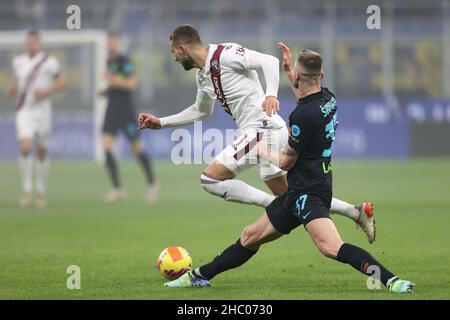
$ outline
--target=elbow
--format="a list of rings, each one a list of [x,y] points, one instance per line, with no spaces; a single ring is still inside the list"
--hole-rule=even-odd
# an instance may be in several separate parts
[[[67,86],[67,85],[66,81],[64,77],[61,77],[58,84],[59,90],[64,90]]]
[[[285,170],[283,171],[288,171],[294,166],[291,164],[282,164],[284,165],[280,165],[280,169]]]
[[[208,118],[212,116],[213,110],[211,109],[209,109],[201,113],[200,118],[199,116],[199,120],[203,120]]]
[[[280,63],[278,58],[273,56],[272,57],[272,62],[275,68],[276,67],[278,69],[279,69]]]
[[[274,65],[275,63],[278,67],[279,63],[279,59],[277,57],[273,57]]]
[[[296,161],[280,161],[280,166],[279,164],[280,169],[285,170],[283,171],[288,171],[294,166],[295,162]]]
[[[213,114],[209,112],[205,112],[207,113],[203,113],[198,117],[198,121],[199,120],[201,121],[206,119],[208,118]]]

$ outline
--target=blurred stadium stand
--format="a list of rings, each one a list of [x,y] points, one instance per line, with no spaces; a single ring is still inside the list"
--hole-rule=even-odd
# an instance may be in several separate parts
[[[353,0],[335,1],[286,0],[282,1],[262,0],[193,1],[177,0],[80,0],[76,1],[28,0],[3,0],[0,9],[0,30],[53,29],[66,29],[66,7],[75,3],[81,7],[82,29],[98,29],[119,31],[124,35],[127,49],[136,65],[140,82],[136,97],[138,109],[164,116],[179,111],[193,102],[195,86],[192,72],[187,73],[172,61],[168,45],[169,34],[180,23],[191,23],[198,27],[206,42],[233,42],[280,57],[276,42],[285,41],[295,53],[301,46],[320,51],[325,57],[325,85],[335,91],[339,102],[341,123],[336,150],[336,156],[355,157],[396,157],[450,155],[450,145],[444,138],[450,135],[450,0],[395,0],[379,2],[382,12],[382,30],[369,30],[366,26],[366,8],[377,1]],[[91,105],[88,99],[80,99],[89,88],[80,70],[86,63],[83,52],[76,52],[69,57],[63,52],[61,58],[66,64],[66,72],[72,88],[56,98],[54,103],[57,107],[56,118],[63,118],[66,113],[90,116]],[[11,129],[13,111],[2,92],[0,113],[2,134]],[[280,98],[286,116],[295,103],[286,79],[282,75],[280,86]],[[11,78],[8,60],[12,54],[0,52],[0,84],[3,88]],[[234,126],[231,122],[222,122],[223,115],[218,107],[210,124],[217,127]],[[0,147],[0,158],[11,158],[15,151],[6,152],[3,143]],[[421,145],[429,139],[438,140],[436,148]],[[157,156],[167,157],[167,150],[155,151]],[[147,144],[150,149],[156,138],[152,135]],[[171,136],[168,131],[157,139],[166,139]]]

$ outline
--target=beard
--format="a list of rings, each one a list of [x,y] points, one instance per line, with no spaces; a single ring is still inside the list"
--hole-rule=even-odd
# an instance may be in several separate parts
[[[194,64],[193,60],[189,57],[187,57],[183,59],[182,64],[183,68],[187,71],[192,70],[190,69],[194,68]]]

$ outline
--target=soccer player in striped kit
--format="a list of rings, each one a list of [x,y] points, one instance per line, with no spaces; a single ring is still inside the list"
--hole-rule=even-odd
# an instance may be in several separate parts
[[[7,88],[6,95],[17,97],[16,114],[16,132],[20,147],[20,157],[19,161],[22,187],[22,194],[19,200],[20,206],[25,207],[29,206],[34,198],[36,206],[44,208],[47,204],[47,180],[49,163],[48,154],[48,146],[52,120],[52,106],[50,98],[65,88],[65,80],[58,61],[55,57],[42,50],[40,35],[37,31],[30,31],[25,38],[25,53],[15,57],[12,63],[15,79],[14,83]],[[33,192],[33,159],[31,154],[33,143],[36,143],[36,163],[35,196]]]

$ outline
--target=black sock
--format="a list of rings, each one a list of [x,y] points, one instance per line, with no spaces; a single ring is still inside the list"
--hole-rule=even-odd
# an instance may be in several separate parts
[[[106,164],[111,181],[114,187],[114,188],[119,189],[120,187],[120,183],[117,170],[116,162],[112,153],[110,152],[106,152]]]
[[[215,257],[213,261],[200,267],[199,270],[202,277],[210,280],[218,274],[230,269],[232,269],[240,266],[249,260],[257,251],[251,250],[242,246],[239,239],[236,243],[225,249],[222,253]]]
[[[341,247],[338,253],[337,258],[338,261],[349,264],[354,268],[364,274],[371,276],[373,272],[368,271],[369,266],[377,266],[380,271],[380,281],[386,286],[387,282],[390,278],[394,277],[394,275],[366,251],[358,247],[351,244],[344,243]]]
[[[152,169],[151,162],[149,158],[146,154],[146,153],[143,152],[139,154],[138,153],[137,158],[141,164],[145,172],[147,180],[149,184],[153,184],[155,179],[154,180],[154,175]]]

